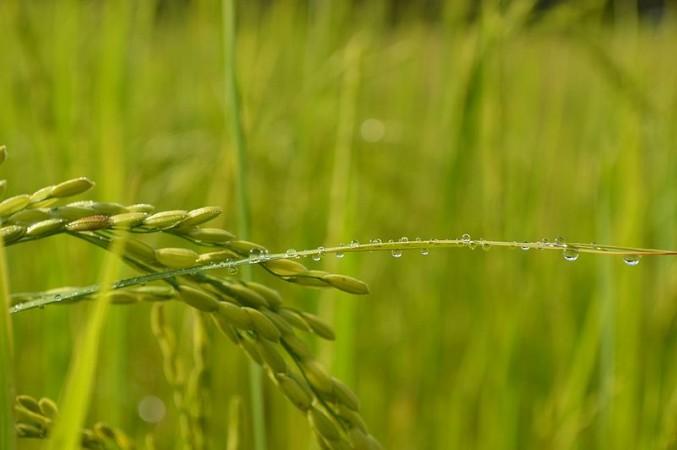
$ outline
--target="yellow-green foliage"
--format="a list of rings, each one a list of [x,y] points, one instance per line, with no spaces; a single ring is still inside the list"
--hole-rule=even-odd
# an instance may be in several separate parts
[[[534,18],[522,12],[530,2],[452,1],[432,18],[407,5],[395,19],[385,1],[375,0],[348,6],[351,2],[239,2],[238,73],[248,154],[251,233],[246,242],[218,232],[199,231],[194,240],[229,244],[228,251],[249,253],[259,243],[276,252],[373,239],[482,237],[507,241],[536,241],[561,235],[572,241],[674,249],[677,245],[677,169],[674,156],[677,145],[677,23],[673,6],[658,24],[598,6],[603,2],[571,0]],[[341,379],[360,397],[359,415],[344,404],[337,406],[354,442],[370,442],[362,423],[389,449],[583,449],[674,448],[677,429],[677,308],[674,258],[645,258],[634,268],[614,258],[582,254],[574,263],[530,245],[528,250],[430,250],[427,257],[414,250],[394,259],[383,252],[334,255],[269,268],[277,277],[255,270],[256,280],[279,291],[288,306],[276,312],[297,329],[312,326],[298,310],[315,313],[335,329],[339,352],[300,335],[273,344],[300,359],[317,353],[325,370],[313,358],[303,362],[312,380],[276,376],[264,385],[269,448],[308,448],[315,436],[298,409],[311,410],[300,390],[310,382],[329,396],[337,355],[351,355],[339,363]],[[77,227],[121,230],[146,222],[161,227],[207,204],[224,210],[213,228],[235,231],[238,216],[232,142],[224,93],[221,1],[30,2],[0,1],[0,135],[13,155],[2,166],[3,212],[24,208],[27,193],[85,175],[99,183],[87,198],[130,205],[143,201],[174,215],[158,217],[144,205],[120,211],[113,205]],[[137,406],[148,394],[162,398],[170,411],[153,430],[157,449],[171,448],[180,435],[173,391],[163,373],[164,361],[147,323],[152,305],[142,302],[109,310],[90,415],[142,437],[149,429],[137,415]],[[18,390],[58,398],[91,301],[13,315]],[[261,342],[241,337],[256,325],[244,307],[228,301],[214,316],[238,347],[209,330],[207,442],[214,448],[225,448],[232,395],[243,397],[239,445],[243,449],[253,448],[244,352],[260,357]],[[60,235],[6,249],[12,292],[29,292],[92,284],[100,270],[101,252],[91,245]],[[320,298],[318,291],[283,282],[285,276],[299,284],[324,283],[325,271],[347,273],[369,282],[371,296]],[[191,368],[193,326],[184,304],[162,303],[175,340],[174,358]],[[167,233],[147,236],[132,250],[143,265],[157,264],[154,250],[191,245]],[[256,309],[260,299],[228,285],[217,291]],[[88,217],[92,204],[80,204],[63,211],[69,222]],[[320,415],[308,413],[323,439],[333,433]],[[36,237],[61,229],[53,221],[32,228]],[[20,227],[1,230],[3,238],[19,239],[28,231]],[[317,307],[331,302],[347,307],[328,314]],[[463,10],[470,4],[483,4],[472,15]],[[222,254],[198,257],[205,261],[233,256]],[[338,219],[349,226],[329,230]],[[285,367],[298,367],[285,355]]]

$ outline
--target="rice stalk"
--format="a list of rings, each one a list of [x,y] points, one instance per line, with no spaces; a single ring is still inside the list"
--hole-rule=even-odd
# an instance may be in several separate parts
[[[15,400],[13,408],[17,418],[15,429],[16,436],[21,439],[30,439],[43,440],[48,439],[53,432],[54,424],[59,418],[59,410],[56,404],[50,399],[45,397],[37,399],[27,395],[18,395]],[[81,448],[92,450],[116,449],[121,450],[133,450],[135,446],[132,440],[121,430],[98,421],[92,427],[79,430],[78,437],[78,443]]]
[[[0,448],[14,450],[16,446],[13,427],[14,418],[12,406],[14,393],[14,377],[12,321],[10,314],[11,299],[6,264],[4,243],[2,238],[0,238],[0,351],[0,395]],[[0,164],[6,159],[6,150],[3,145],[0,149]]]

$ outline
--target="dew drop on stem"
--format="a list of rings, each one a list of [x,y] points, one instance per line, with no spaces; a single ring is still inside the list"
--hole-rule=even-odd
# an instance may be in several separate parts
[[[575,261],[579,258],[579,254],[578,250],[571,248],[565,248],[563,251],[563,258],[567,261],[571,262]]]
[[[640,256],[636,255],[628,255],[623,258],[624,263],[629,266],[636,266],[639,264],[640,260]]]

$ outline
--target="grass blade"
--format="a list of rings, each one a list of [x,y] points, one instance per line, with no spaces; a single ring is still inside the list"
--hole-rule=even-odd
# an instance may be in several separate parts
[[[87,412],[96,369],[99,344],[101,333],[108,310],[109,302],[106,294],[118,273],[120,264],[118,256],[123,247],[118,243],[106,257],[101,275],[101,284],[103,288],[98,294],[87,324],[74,354],[61,401],[61,414],[59,419],[56,423],[47,446],[47,450],[75,450],[80,448],[80,433]]]
[[[236,159],[236,190],[238,209],[238,230],[242,239],[248,240],[250,227],[249,220],[249,194],[247,186],[246,145],[241,116],[240,94],[238,87],[236,71],[236,9],[235,0],[223,0],[223,23],[225,78],[225,90],[227,110],[230,120],[230,128],[235,149]],[[263,401],[262,380],[262,369],[257,364],[249,362],[249,377],[254,437],[254,449],[263,450],[267,449]],[[251,272],[248,267],[244,267],[242,273],[242,280],[251,280]]]
[[[15,449],[14,419],[13,414],[14,392],[13,372],[14,368],[13,359],[13,349],[11,319],[9,311],[10,303],[8,280],[5,257],[4,244],[0,238],[0,368],[0,414],[0,448],[10,450]]]

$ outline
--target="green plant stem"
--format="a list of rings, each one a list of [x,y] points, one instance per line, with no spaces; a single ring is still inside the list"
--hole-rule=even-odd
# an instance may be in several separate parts
[[[463,247],[467,245],[461,240],[423,240],[417,241],[361,244],[353,247],[348,245],[335,246],[322,249],[312,249],[300,251],[296,253],[299,258],[311,257],[319,254],[352,253],[401,250],[402,251],[440,248]],[[193,275],[212,270],[242,267],[254,264],[248,257],[232,261],[224,261],[153,273],[112,282],[111,291],[145,284],[155,281],[166,280],[179,276]],[[87,297],[99,292],[100,286],[96,284],[76,289],[69,292],[49,293],[36,293],[33,300],[12,305],[9,309],[12,314],[44,307],[51,304],[70,302]],[[593,244],[569,243],[567,248],[575,248],[581,253],[615,256],[677,256],[677,250],[666,250],[610,246]],[[564,249],[553,244],[544,244],[540,242],[525,242],[485,241],[484,243],[493,247],[502,247],[514,249],[522,248],[561,251]],[[266,261],[289,258],[284,252],[267,255]],[[25,296],[25,294],[15,294],[19,296]]]
[[[112,285],[118,270],[119,263],[116,257],[122,249],[122,243],[117,243],[105,260],[104,266],[101,274],[101,284],[103,288],[99,290],[95,304],[87,325],[83,331],[82,339],[78,339],[78,345],[73,354],[71,365],[62,397],[62,407],[59,419],[56,423],[47,445],[47,450],[76,450],[80,445],[80,431],[87,412],[97,364],[99,344],[102,331],[109,305],[109,298],[105,295]]]
[[[238,231],[242,239],[248,240],[250,227],[249,214],[249,195],[247,185],[246,143],[242,124],[240,94],[238,87],[236,71],[236,0],[223,0],[223,24],[226,104],[230,119],[230,128],[235,149],[236,169],[235,173],[238,214]],[[250,360],[249,365],[249,378],[253,425],[254,443],[255,450],[263,450],[267,449],[262,384],[262,368]],[[251,272],[248,267],[243,267],[242,277],[245,281],[251,279]]]
[[[2,307],[2,311],[0,311],[0,363],[2,367],[0,370],[0,448],[11,450],[16,448],[14,426],[13,403],[14,405],[13,354],[13,349],[11,319],[8,307],[10,303],[9,289],[4,246],[0,238],[0,307]]]

